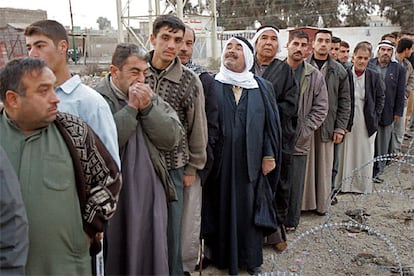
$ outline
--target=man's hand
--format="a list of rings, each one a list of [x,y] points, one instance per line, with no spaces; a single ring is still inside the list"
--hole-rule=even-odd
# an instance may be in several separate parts
[[[263,160],[262,161],[262,171],[263,175],[266,175],[276,168],[276,164],[275,160],[271,160],[265,159]]]
[[[398,120],[402,117],[401,116],[397,115],[394,115],[394,120]]]
[[[128,105],[138,110],[140,110],[144,109],[150,105],[153,95],[153,93],[149,85],[144,83],[139,83],[137,82],[130,86],[129,90],[128,91]]]
[[[188,175],[184,174],[183,179],[183,183],[184,187],[188,187],[192,185],[195,181],[196,180],[196,176],[194,175]]]
[[[104,236],[104,233],[102,232],[98,232],[96,235],[96,237],[99,239],[97,240],[102,240]]]
[[[334,132],[333,136],[333,140],[334,144],[340,144],[342,142],[343,138],[344,135],[340,133]]]
[[[96,237],[98,240],[102,240],[103,238],[104,233],[102,232],[98,232],[97,234],[96,232]],[[89,243],[91,245],[93,241],[93,239],[88,235],[86,235]]]

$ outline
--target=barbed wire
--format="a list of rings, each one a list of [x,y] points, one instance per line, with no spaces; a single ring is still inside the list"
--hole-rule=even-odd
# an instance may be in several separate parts
[[[404,275],[414,273],[414,265],[412,251],[414,244],[413,228],[414,212],[414,179],[414,157],[413,152],[414,138],[407,142],[407,148],[405,153],[387,154],[373,158],[352,171],[351,175],[342,179],[337,191],[335,191],[327,198],[328,210],[321,224],[297,232],[295,237],[288,245],[287,249],[280,254],[272,254],[270,261],[270,271],[261,273],[266,276],[287,275],[314,275],[318,274],[369,275],[382,275],[390,272]],[[373,181],[372,176],[366,176],[358,174],[365,168],[377,162],[387,162],[383,177],[384,183],[373,183],[373,193],[339,193],[343,184],[358,180]],[[339,196],[339,202],[334,206],[330,204],[332,196]],[[336,267],[328,267],[327,264],[332,264],[333,259]]]

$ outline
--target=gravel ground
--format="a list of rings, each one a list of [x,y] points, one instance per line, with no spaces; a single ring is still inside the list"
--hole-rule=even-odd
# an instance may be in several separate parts
[[[299,227],[295,232],[288,235],[288,247],[283,253],[277,253],[271,246],[265,246],[263,250],[264,258],[262,268],[262,275],[376,275],[414,275],[414,143],[414,139],[404,139],[403,151],[404,159],[400,160],[393,156],[389,157],[390,163],[383,175],[385,182],[381,184],[374,184],[374,192],[368,195],[346,194],[341,194],[337,196],[339,202],[330,208],[326,216],[320,216],[312,212],[303,212]],[[210,265],[201,273],[205,275],[227,275],[227,270],[220,270]],[[85,76],[81,79],[87,84],[92,86],[100,80],[102,76]],[[247,275],[247,271],[239,271],[240,275]],[[199,271],[191,274],[198,275]]]
[[[326,216],[320,216],[312,212],[303,212],[299,227],[294,233],[288,234],[288,249],[281,253],[277,253],[270,245],[263,248],[264,260],[262,267],[262,275],[388,275],[414,275],[414,221],[414,140],[405,140],[403,151],[405,155],[403,160],[391,157],[385,172],[382,176],[385,181],[381,184],[374,184],[374,192],[368,195],[350,194],[338,194],[338,204],[331,206]],[[205,275],[227,275],[227,270],[219,270],[210,265],[201,273]],[[240,275],[247,275],[246,271],[239,271]],[[198,271],[191,274],[198,275]]]

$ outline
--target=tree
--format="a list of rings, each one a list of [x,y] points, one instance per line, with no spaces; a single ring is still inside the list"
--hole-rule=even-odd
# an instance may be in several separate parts
[[[99,26],[99,30],[106,30],[111,29],[111,21],[105,17],[99,17],[96,22]]]
[[[247,26],[251,26],[253,22],[252,20],[256,20],[258,18],[252,19],[251,8],[249,12],[246,4],[248,4],[246,0],[218,0],[217,3],[218,18],[217,21],[219,26],[223,26],[227,30],[239,30],[246,29]]]
[[[304,26],[317,26],[320,16],[327,27],[334,27],[340,25],[338,7],[340,3],[336,0],[332,1],[322,0],[278,0],[274,1],[270,0],[217,0],[217,9],[219,14],[218,19],[218,25],[225,27],[226,30],[245,29],[252,26],[256,19],[263,24],[270,24],[278,26],[280,28]]]
[[[345,25],[348,26],[352,27],[357,26],[367,26],[366,20],[367,20],[369,14],[374,11],[372,2],[364,0],[343,0],[343,5],[347,8],[346,12],[341,15],[345,17]]]
[[[319,19],[320,15],[323,19],[323,15],[318,10],[318,5],[317,1],[311,0],[306,0],[302,1],[292,1],[294,2],[290,7],[289,13],[290,23],[289,25],[294,27],[305,26],[317,26]]]
[[[263,24],[270,24],[278,26],[280,28],[286,28],[286,21],[281,18],[283,7],[285,1],[278,1],[262,0],[258,1],[254,0],[217,0],[218,21],[218,25],[223,27],[227,30],[240,30],[253,27],[256,20]]]
[[[386,17],[392,21],[390,22],[394,24],[398,24],[401,26],[401,30],[404,31],[414,32],[414,26],[413,22],[414,14],[414,1],[410,0],[382,0],[380,3],[381,10]]]
[[[288,24],[293,27],[304,26],[318,26],[319,21],[321,17],[325,27],[335,27],[340,25],[339,14],[338,10],[339,6],[339,2],[336,0],[331,1],[321,0],[296,0],[290,11],[290,16],[293,24]]]

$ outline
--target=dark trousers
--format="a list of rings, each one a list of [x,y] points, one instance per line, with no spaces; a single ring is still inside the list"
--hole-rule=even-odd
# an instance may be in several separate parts
[[[278,182],[275,194],[275,204],[278,224],[283,224],[286,218],[288,209],[288,204],[290,189],[290,184],[288,180],[289,176],[288,168],[289,170],[292,154],[282,153],[281,172],[279,182]]]
[[[339,162],[340,155],[339,157],[340,148],[341,144],[334,144],[334,155],[332,173],[332,178],[331,189],[332,191],[335,190],[335,179],[338,172]],[[345,139],[345,136],[344,137]]]
[[[290,184],[288,180],[289,175],[288,168],[289,170],[292,154],[282,153],[281,172],[280,178],[276,188],[275,197],[275,207],[277,218],[278,230],[267,237],[266,244],[276,244],[281,242],[286,241],[285,228],[284,230],[283,223],[286,219],[288,211],[288,204],[290,189]]]
[[[291,163],[288,171],[290,187],[289,204],[287,217],[284,223],[285,226],[290,227],[298,227],[301,213],[302,199],[303,201],[304,183],[306,170],[307,160],[307,155],[293,155],[291,159]]]
[[[393,128],[393,124],[386,126],[379,126],[377,131],[377,135],[375,141],[375,152],[374,157],[380,156],[388,154],[389,150],[389,147],[392,135]],[[387,162],[386,160],[382,160],[374,163],[373,176],[374,177],[375,177],[383,173]]]
[[[168,242],[168,253],[169,271],[170,275],[184,275],[183,268],[181,250],[181,221],[183,209],[183,178],[184,168],[180,168],[178,169],[170,170],[169,172],[175,186],[178,199],[177,201],[169,202],[168,205],[168,224],[167,228]]]

